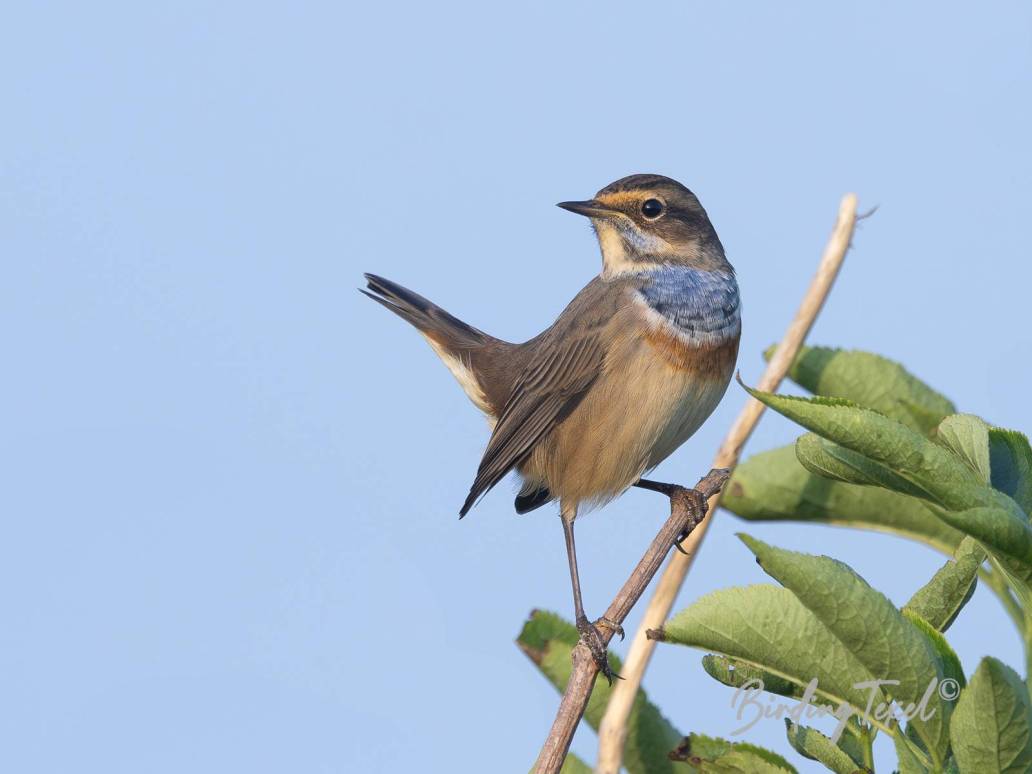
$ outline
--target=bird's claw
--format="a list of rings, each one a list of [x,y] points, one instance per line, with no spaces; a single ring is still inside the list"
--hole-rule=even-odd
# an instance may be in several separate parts
[[[692,517],[686,527],[677,537],[674,542],[674,547],[681,553],[687,556],[689,554],[681,545],[705,517],[708,511],[708,504],[706,498],[697,490],[691,489],[689,490],[683,490],[685,497],[689,498],[691,502],[690,506],[692,513]]]
[[[625,633],[623,627],[619,624],[603,616],[595,622],[595,627],[603,626],[619,636],[621,641],[623,641],[625,637]]]
[[[580,635],[580,641],[586,645],[591,653],[597,667],[611,686],[614,678],[621,679],[619,675],[614,673],[609,665],[606,647],[598,628],[584,616],[579,616],[576,625]],[[599,622],[603,625],[616,627],[615,631],[623,631],[620,627],[603,618]]]

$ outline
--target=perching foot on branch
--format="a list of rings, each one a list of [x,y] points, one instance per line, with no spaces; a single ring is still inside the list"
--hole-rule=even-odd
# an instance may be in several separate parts
[[[619,624],[603,616],[594,623],[596,627],[602,626],[611,630],[614,634],[619,635],[621,642],[625,636],[624,628]]]
[[[679,534],[675,541],[675,547],[682,553],[686,553],[681,544],[704,519],[708,511],[707,497],[696,489],[682,489],[675,496],[685,497],[688,512],[690,517],[685,527]]]
[[[618,675],[612,672],[608,661],[606,645],[604,640],[596,625],[592,623],[583,615],[576,619],[576,626],[580,634],[580,639],[588,648],[597,667],[611,686],[614,678],[620,679]],[[606,626],[623,635],[622,628],[604,618],[599,618],[598,625]]]
[[[663,494],[671,498],[672,504],[675,497],[686,498],[685,506],[691,516],[685,527],[677,537],[673,546],[680,552],[687,555],[681,544],[702,521],[705,517],[708,509],[707,498],[696,489],[687,489],[682,486],[644,479],[640,479],[634,486]]]

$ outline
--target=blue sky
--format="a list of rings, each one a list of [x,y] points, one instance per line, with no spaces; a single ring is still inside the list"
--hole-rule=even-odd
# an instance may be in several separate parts
[[[807,282],[844,191],[880,210],[865,223],[812,342],[884,352],[992,423],[1032,430],[1026,398],[1032,377],[1027,226],[1032,197],[1032,12],[1026,4],[753,4],[653,3],[634,8],[613,4],[121,4],[26,3],[9,8],[0,32],[0,239],[5,260],[0,295],[3,538],[0,543],[1,768],[13,771],[440,771],[527,770],[549,725],[558,697],[511,643],[531,608],[571,609],[559,519],[544,511],[517,519],[503,483],[462,523],[455,518],[487,438],[486,425],[420,337],[354,291],[366,269],[402,282],[491,334],[518,341],[539,332],[600,267],[587,223],[554,207],[632,172],[663,172],[689,185],[705,204],[739,274],[744,303],[743,378],[756,381],[762,349],[781,334]],[[782,546],[840,557],[901,604],[942,561],[928,549],[887,537],[830,529],[745,525],[751,533]],[[666,504],[637,490],[577,525],[587,611],[600,613],[656,530]],[[736,727],[728,692],[703,675],[696,652],[660,647],[645,686],[678,728],[722,735]],[[679,605],[715,588],[765,580],[734,533],[744,524],[720,513]],[[981,590],[950,633],[969,673],[987,651],[1019,666],[1018,642],[994,600]],[[704,470],[744,395],[734,387],[708,424],[655,474],[690,483]],[[767,417],[748,448],[753,452],[789,442],[797,432],[782,418]],[[751,739],[787,751],[780,723],[759,727]],[[583,728],[573,747],[591,759],[596,738]]]

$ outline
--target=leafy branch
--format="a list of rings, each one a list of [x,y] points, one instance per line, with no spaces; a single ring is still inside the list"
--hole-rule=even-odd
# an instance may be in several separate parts
[[[954,405],[891,361],[866,353],[804,347],[790,373],[805,388],[823,391],[809,399],[749,389],[754,398],[809,430],[790,447],[757,455],[738,467],[724,495],[724,505],[746,519],[834,523],[895,533],[933,545],[951,558],[899,609],[847,566],[830,558],[797,553],[742,535],[743,543],[777,584],[725,589],[705,596],[648,633],[652,640],[704,649],[703,671],[739,692],[763,691],[789,697],[810,711],[834,715],[837,731],[829,737],[793,716],[786,724],[787,743],[799,754],[835,772],[874,772],[873,743],[880,733],[892,739],[901,774],[1016,772],[1032,771],[1032,563],[1032,448],[1022,434],[992,426],[977,417],[957,413]],[[672,771],[678,766],[713,772],[787,772],[795,769],[780,755],[746,743],[721,740],[693,733],[672,744],[679,733],[638,689],[633,700],[623,764],[631,774]],[[1026,644],[1026,679],[992,656],[984,657],[969,679],[945,635],[974,592],[979,578],[999,597]],[[596,727],[616,689],[600,688],[591,699],[588,723]]]

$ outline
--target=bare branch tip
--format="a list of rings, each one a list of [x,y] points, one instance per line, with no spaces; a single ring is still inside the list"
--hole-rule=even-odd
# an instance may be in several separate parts
[[[666,636],[663,627],[656,629],[646,629],[646,635],[647,639],[661,642],[666,640]]]
[[[711,480],[722,483],[727,481],[731,475],[731,469],[726,467],[722,467],[718,468],[712,468],[706,476],[704,480]]]
[[[878,211],[880,205],[876,204],[867,210],[862,213],[859,213],[856,217],[856,221],[861,221],[871,217]]]

